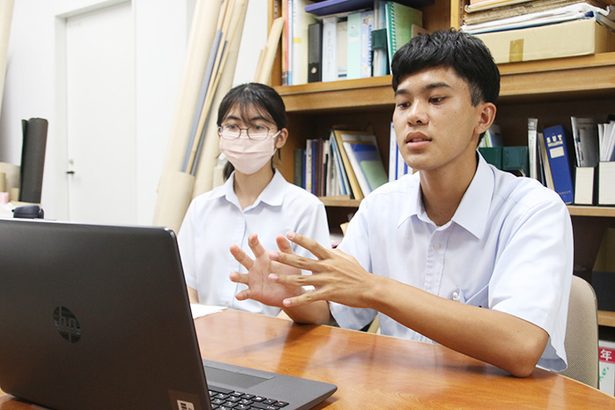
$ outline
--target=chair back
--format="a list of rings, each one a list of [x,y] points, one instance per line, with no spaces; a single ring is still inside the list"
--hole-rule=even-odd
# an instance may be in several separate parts
[[[578,276],[573,276],[572,280],[569,303],[565,346],[568,362],[568,368],[562,374],[598,389],[598,336],[597,303],[594,291],[590,284]]]

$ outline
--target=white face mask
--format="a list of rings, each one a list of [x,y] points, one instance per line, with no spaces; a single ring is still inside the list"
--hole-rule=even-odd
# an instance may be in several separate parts
[[[255,173],[270,161],[275,151],[275,138],[279,132],[266,139],[257,141],[249,139],[241,136],[235,139],[230,139],[220,138],[220,148],[225,157],[229,160],[236,170],[244,174],[249,175]]]

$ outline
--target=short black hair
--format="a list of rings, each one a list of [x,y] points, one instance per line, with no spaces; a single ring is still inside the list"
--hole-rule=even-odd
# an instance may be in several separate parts
[[[469,34],[453,29],[426,34],[421,34],[413,38],[396,52],[393,58],[391,66],[392,76],[392,85],[394,92],[406,76],[416,73],[425,69],[439,67],[448,67],[453,69],[459,77],[463,78],[468,84],[470,89],[472,105],[476,106],[481,102],[488,102],[495,103],[499,95],[500,85],[500,76],[498,68],[485,44],[479,39]]]
[[[286,128],[287,121],[285,105],[281,97],[273,88],[261,83],[245,83],[237,86],[233,88],[226,94],[221,102],[218,110],[217,125],[220,127],[224,119],[233,107],[238,106],[242,113],[246,111],[251,106],[255,107],[264,117],[273,121],[279,129]]]

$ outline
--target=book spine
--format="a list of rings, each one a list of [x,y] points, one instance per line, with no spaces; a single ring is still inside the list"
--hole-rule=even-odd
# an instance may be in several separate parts
[[[546,149],[550,166],[555,190],[566,204],[570,204],[574,201],[573,192],[573,187],[568,153],[566,143],[566,135],[563,126],[559,126],[548,127],[543,130]]]

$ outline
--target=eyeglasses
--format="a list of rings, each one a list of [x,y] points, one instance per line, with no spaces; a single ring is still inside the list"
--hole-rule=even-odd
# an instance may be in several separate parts
[[[280,131],[277,132],[271,135],[271,131],[268,127],[264,126],[257,125],[253,125],[247,128],[242,128],[237,125],[231,124],[227,124],[219,127],[218,130],[218,134],[221,138],[228,139],[236,139],[240,137],[242,131],[246,131],[247,137],[252,140],[257,140],[261,141],[267,139],[268,137],[277,135]]]

